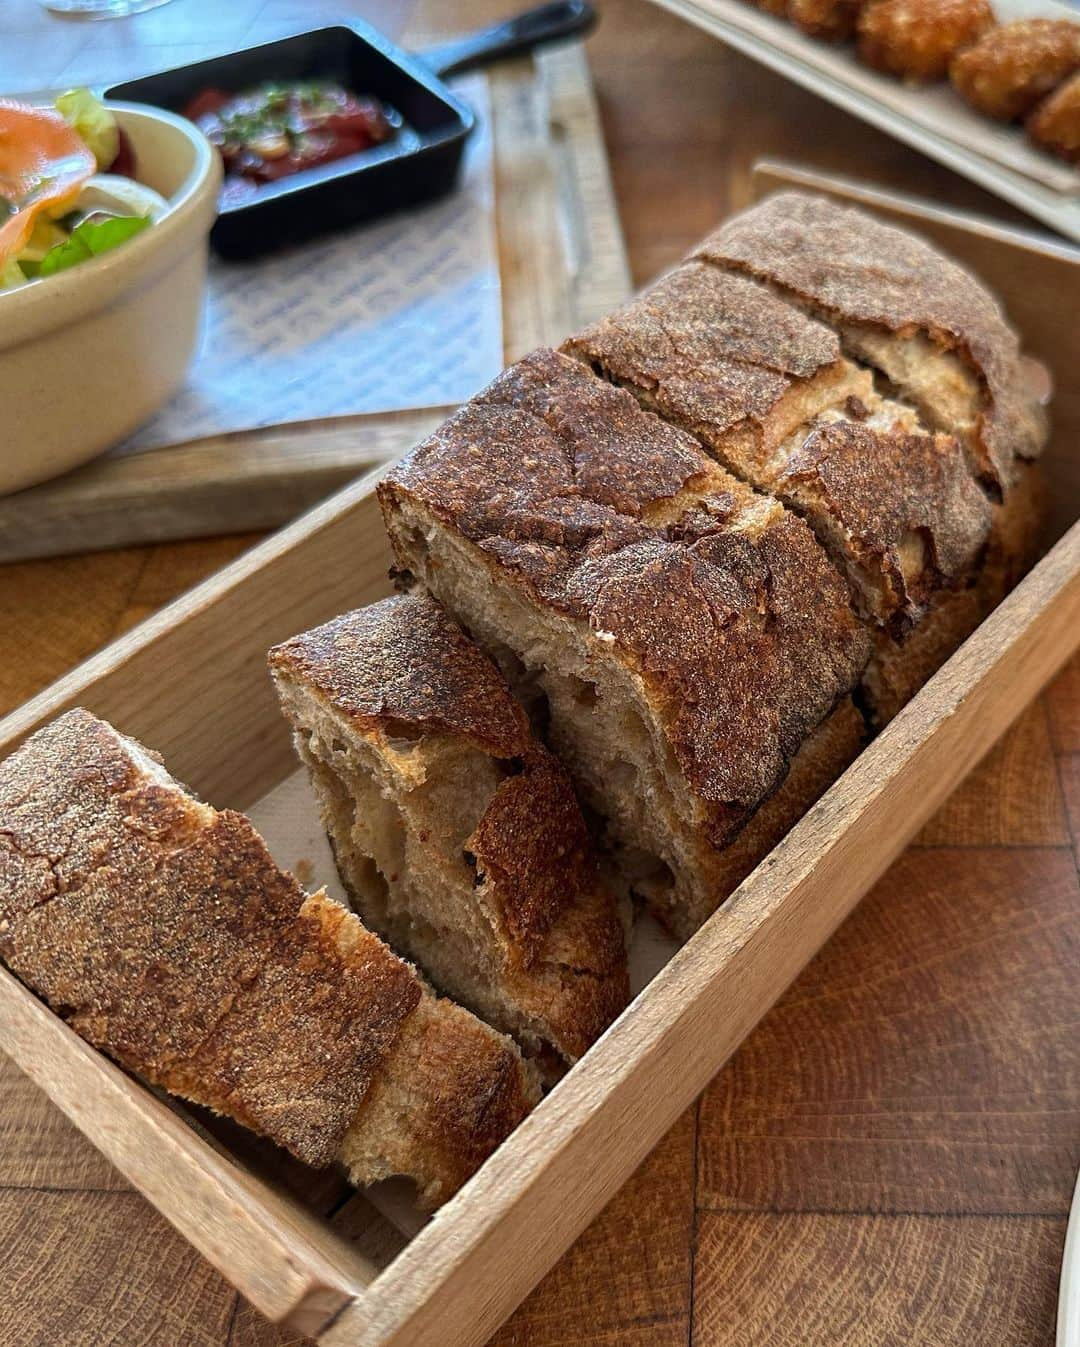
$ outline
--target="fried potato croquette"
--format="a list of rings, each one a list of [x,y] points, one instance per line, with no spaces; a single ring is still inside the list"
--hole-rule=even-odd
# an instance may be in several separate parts
[[[1080,23],[1069,20],[1034,19],[1015,22],[993,29],[953,59],[950,68],[950,77],[958,92],[978,111],[991,118],[1009,121],[1025,116],[1043,98],[1080,67]]]
[[[1080,163],[1080,73],[1076,73],[1037,106],[1027,122],[1028,135],[1038,145],[1073,163]]]
[[[843,41],[854,35],[856,20],[866,0],[788,0],[787,10],[788,16],[795,25],[813,37],[831,41]]]
[[[944,78],[954,54],[975,41],[995,22],[988,0],[880,0],[862,8],[857,22],[858,55],[867,65],[911,81],[928,82]]]

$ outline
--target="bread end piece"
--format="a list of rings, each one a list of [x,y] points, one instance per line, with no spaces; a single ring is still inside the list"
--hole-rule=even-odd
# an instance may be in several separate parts
[[[693,257],[757,278],[819,319],[834,324],[849,355],[879,370],[897,391],[917,407],[928,425],[964,439],[980,477],[1000,494],[1015,480],[1016,460],[1037,458],[1047,439],[1047,417],[1029,384],[1018,341],[995,299],[976,277],[914,233],[887,224],[871,214],[810,193],[782,191],[729,220],[693,250]],[[866,12],[880,17],[889,6],[878,3]]]
[[[291,875],[279,869],[246,817],[199,803],[168,775],[157,757],[84,710],[73,710],[45,727],[0,765],[0,953],[9,967],[90,1042],[145,1079],[261,1133],[311,1165],[332,1163],[367,1096],[399,1071],[398,1041],[426,995],[414,972],[346,910],[321,894],[306,896]],[[536,1098],[531,1076],[511,1042],[498,1038],[502,1060],[493,1062],[490,1032],[472,1020],[493,1074],[519,1080],[521,1099]],[[411,1154],[398,1146],[400,1165],[424,1187],[444,1188],[459,1179],[461,1164],[434,1170],[435,1151]],[[480,1141],[447,1137],[445,1151],[477,1154]]]
[[[418,1203],[428,1210],[443,1204],[471,1176],[540,1099],[538,1076],[502,1035],[456,1004],[426,992],[405,1024],[384,1069],[374,1081],[342,1143],[339,1156],[354,1183],[362,1185],[397,1175],[407,1175],[416,1182]]]

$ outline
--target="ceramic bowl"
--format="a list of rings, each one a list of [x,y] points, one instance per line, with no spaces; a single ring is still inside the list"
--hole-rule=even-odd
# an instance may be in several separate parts
[[[208,233],[215,218],[222,173],[220,158],[194,125],[166,111],[129,104],[111,104],[135,151],[138,179],[167,199],[170,208],[152,227],[116,249],[49,278],[0,293],[0,494],[7,494],[57,476],[99,455],[145,422],[181,386],[196,346],[205,291]]]

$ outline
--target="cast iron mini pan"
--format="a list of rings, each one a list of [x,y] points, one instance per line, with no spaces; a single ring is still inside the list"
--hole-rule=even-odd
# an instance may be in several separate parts
[[[406,53],[373,28],[359,21],[320,29],[116,85],[106,90],[106,98],[138,102],[180,113],[195,95],[209,87],[237,93],[269,81],[330,80],[357,94],[373,94],[401,118],[401,129],[383,145],[256,187],[249,200],[224,201],[210,237],[214,250],[227,259],[248,259],[309,238],[437,198],[454,187],[466,140],[475,124],[474,112],[443,83],[449,76],[562,39],[585,34],[595,22],[595,9],[585,0],[561,0],[417,56]]]

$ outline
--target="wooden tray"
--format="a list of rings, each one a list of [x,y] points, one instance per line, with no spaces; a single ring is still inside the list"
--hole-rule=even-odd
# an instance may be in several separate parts
[[[482,1343],[606,1202],[930,815],[1072,652],[1080,639],[1080,525],[1072,526],[1035,569],[688,944],[676,954],[613,1026],[454,1199],[409,1239],[397,1233],[361,1193],[348,1201],[334,1176],[314,1176],[222,1125],[213,1137],[96,1053],[10,975],[0,974],[0,1041],[16,1061],[172,1223],[264,1313],[312,1335],[325,1347],[440,1347]],[[0,724],[0,755],[64,708],[81,703],[162,751],[175,773],[219,806],[247,807],[295,769],[289,738],[264,669],[264,650],[276,640],[386,592],[387,549],[372,491],[376,473],[349,487],[101,653]],[[1055,495],[1069,519],[1076,518],[1080,484],[1067,467],[1080,434],[1080,407],[1070,383],[1080,365],[1080,330],[1054,303],[1077,287],[1080,267],[1073,255],[1017,233],[815,178],[811,184],[912,222],[983,270],[1058,380],[1056,435],[1049,461]],[[761,190],[804,176],[772,165],[757,177]]]
[[[146,542],[277,527],[377,463],[397,456],[446,417],[449,407],[346,417],[229,434],[127,457],[105,457],[56,481],[0,500],[0,563]],[[588,66],[580,43],[495,67],[489,73],[495,170],[496,225],[503,301],[504,354],[507,362],[603,313],[629,296],[629,273]]]

